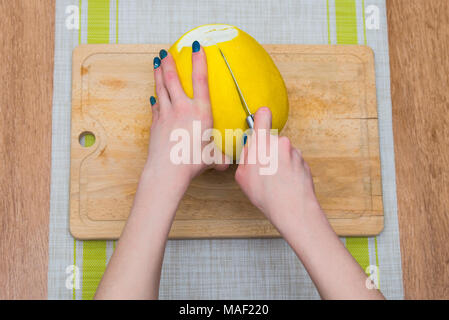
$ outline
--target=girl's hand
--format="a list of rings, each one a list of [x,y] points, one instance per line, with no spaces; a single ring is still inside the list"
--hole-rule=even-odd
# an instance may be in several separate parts
[[[213,121],[209,95],[207,64],[206,55],[196,40],[192,45],[192,81],[194,98],[190,99],[184,92],[178,76],[175,62],[172,56],[162,49],[159,57],[154,58],[154,72],[156,91],[158,99],[151,97],[150,101],[152,105],[153,111],[148,158],[145,166],[144,173],[150,172],[151,177],[157,176],[161,180],[170,180],[175,181],[179,184],[188,185],[191,179],[209,167],[214,167],[219,170],[227,169],[227,165],[207,165],[202,161],[196,164],[193,163],[194,152],[199,152],[193,148],[194,143],[200,143],[193,140],[193,121],[201,122],[201,134],[206,130],[213,127]],[[190,159],[189,163],[176,164],[170,156],[172,148],[179,142],[169,140],[172,132],[178,129],[188,132],[190,143],[189,149]],[[200,147],[202,152],[205,145],[211,142],[202,142]],[[218,156],[222,157],[221,152],[217,150]]]
[[[323,215],[315,195],[311,172],[309,167],[302,157],[301,152],[293,147],[288,138],[284,136],[280,137],[271,135],[271,143],[276,138],[278,146],[278,163],[276,172],[269,175],[261,175],[260,170],[263,166],[257,158],[256,164],[248,163],[248,155],[257,153],[258,145],[257,141],[262,135],[266,135],[265,139],[266,145],[259,147],[265,147],[269,151],[275,152],[275,148],[270,145],[271,111],[265,107],[259,109],[255,115],[255,124],[253,133],[242,151],[245,154],[238,167],[235,177],[237,182],[253,204],[261,210],[278,230],[283,234],[287,231],[294,221],[301,219],[306,212],[312,212]]]
[[[192,44],[193,51],[192,58],[193,68],[192,75],[194,99],[187,97],[179,80],[174,60],[165,50],[161,50],[160,57],[154,59],[154,72],[158,101],[151,97],[153,113],[148,159],[140,179],[132,209],[119,241],[96,293],[96,299],[156,299],[158,294],[162,263],[167,238],[179,203],[192,178],[210,166],[202,162],[195,164],[191,162],[183,164],[175,164],[170,157],[175,142],[170,142],[170,136],[174,130],[180,129],[189,134],[190,146],[188,150],[192,161],[194,149],[192,145],[194,121],[201,122],[201,133],[212,127],[213,121],[209,97],[206,54],[197,41]],[[227,165],[216,165],[216,169],[225,169]],[[206,143],[200,145],[201,152]],[[217,156],[223,157],[220,151]]]
[[[293,249],[305,267],[316,286],[321,296],[326,299],[384,299],[379,290],[371,290],[366,287],[367,276],[336,235],[329,223],[316,198],[310,169],[302,157],[300,151],[291,146],[289,139],[285,137],[271,136],[271,140],[265,139],[266,143],[259,146],[257,142],[264,135],[269,138],[271,125],[271,111],[267,108],[262,108],[257,111],[255,118],[254,132],[243,150],[243,158],[236,172],[236,180],[253,204],[259,208],[267,217]],[[244,162],[259,147],[276,150],[274,144],[277,140],[278,146],[278,162],[277,171],[270,175],[261,175],[259,170],[263,167],[258,158],[255,164]],[[260,133],[258,129],[266,129]]]

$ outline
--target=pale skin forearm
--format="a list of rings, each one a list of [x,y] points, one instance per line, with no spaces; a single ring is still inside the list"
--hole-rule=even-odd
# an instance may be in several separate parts
[[[320,207],[316,204],[293,219],[281,233],[292,248],[305,267],[323,299],[385,299],[379,290],[371,289],[367,289],[366,284],[367,276],[359,265],[347,250],[331,227]]]
[[[167,239],[178,204],[188,184],[187,179],[183,179],[181,175],[170,177],[159,177],[149,169],[145,169],[140,180],[134,203],[129,218],[105,273],[102,279],[95,296],[96,299],[157,299],[158,295],[162,263]]]
[[[158,99],[151,97],[150,102],[152,109],[152,120],[147,162],[143,171],[129,218],[97,291],[95,299],[157,299],[163,258],[167,239],[178,205],[191,180],[207,168],[222,170],[227,168],[226,164],[210,165],[205,163],[193,164],[174,164],[170,156],[172,148],[175,143],[171,138],[173,130],[182,129],[192,134],[194,121],[201,121],[203,131],[212,128],[213,120],[210,104],[207,76],[207,62],[205,52],[198,42],[193,42],[192,47],[192,73],[193,99],[185,94],[176,72],[176,65],[172,56],[162,49],[159,57],[155,57],[153,62],[155,83]]]
[[[304,160],[300,151],[292,146],[287,137],[270,136],[271,122],[271,111],[267,108],[260,108],[255,115],[255,129],[242,153],[256,153],[257,149],[265,146],[257,144],[259,138],[266,134],[266,139],[260,140],[268,145],[277,140],[279,168],[274,175],[261,175],[259,169],[263,166],[259,163],[252,164],[242,161],[236,172],[236,181],[249,198],[267,217],[279,231],[292,248],[305,267],[323,299],[379,299],[384,298],[378,290],[368,290],[365,284],[367,276],[342,243],[331,227],[316,198],[311,170]]]

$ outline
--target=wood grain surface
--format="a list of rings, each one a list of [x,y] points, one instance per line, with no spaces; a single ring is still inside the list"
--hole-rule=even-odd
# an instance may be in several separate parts
[[[51,124],[54,35],[54,2],[49,0],[43,1],[14,1],[0,0],[0,7],[0,170],[0,299],[25,299],[46,298],[47,288],[49,207],[51,152]]]
[[[449,250],[448,227],[448,174],[449,168],[447,132],[448,95],[449,8],[447,0],[387,0],[393,110],[399,214],[405,297],[409,299],[423,298],[449,299],[448,254]],[[47,284],[47,240],[49,207],[50,155],[50,129],[53,67],[54,1],[50,0],[0,0],[0,69],[2,89],[0,97],[0,298],[46,298]],[[33,81],[17,81],[32,77]]]
[[[449,299],[449,1],[445,0],[410,0],[394,1],[387,1],[387,12],[388,16],[392,95],[398,204],[405,298],[412,299]]]
[[[370,236],[379,234],[383,228],[383,215],[376,94],[373,50],[365,46],[293,45],[267,45],[263,46],[273,59],[285,81],[290,104],[288,120],[281,134],[289,137],[293,145],[301,150],[312,171],[317,197],[333,228],[340,236]],[[165,44],[102,45],[80,45],[74,50],[72,68],[72,118],[70,204],[70,228],[72,235],[79,239],[118,239],[130,212],[140,175],[146,161],[151,121],[151,108],[147,99],[154,91],[152,59]],[[179,205],[169,238],[219,238],[280,237],[279,233],[258,209],[252,205],[234,180],[236,165],[223,172],[209,170],[193,180]],[[95,143],[88,148],[79,144],[80,136],[87,132],[95,134]],[[222,96],[236,95],[235,101],[240,101],[229,73],[229,88]],[[209,82],[214,82],[214,71],[209,73]],[[237,103],[234,108],[243,108]],[[242,126],[245,120],[242,114]]]

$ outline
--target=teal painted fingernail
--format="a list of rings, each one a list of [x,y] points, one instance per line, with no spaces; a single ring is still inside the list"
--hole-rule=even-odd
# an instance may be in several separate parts
[[[153,61],[154,67],[154,69],[156,69],[160,66],[161,62],[161,61],[159,57],[155,57]]]
[[[200,43],[198,41],[194,41],[192,44],[192,52],[195,52],[193,53],[200,51]]]
[[[153,106],[156,102],[156,101],[155,97],[151,96],[150,99],[151,106]]]
[[[243,145],[246,145],[247,139],[247,135],[245,134],[244,133]]]
[[[163,49],[159,51],[160,58],[161,60],[165,58],[167,55],[167,51]]]

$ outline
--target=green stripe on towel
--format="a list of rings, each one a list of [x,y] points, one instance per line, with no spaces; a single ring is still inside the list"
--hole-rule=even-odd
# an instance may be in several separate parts
[[[336,26],[337,44],[358,44],[357,31],[357,26],[356,5],[355,0],[335,0]]]
[[[346,240],[346,246],[348,250],[351,254],[356,260],[366,273],[366,269],[370,264],[369,254],[368,239],[367,237],[347,237]]]
[[[110,13],[109,9],[110,5],[110,0],[89,0],[88,4],[87,39],[88,44],[104,43],[109,43]]]
[[[358,44],[356,5],[355,0],[335,0],[336,24],[336,32],[337,44]],[[346,237],[346,247],[363,269],[365,271],[370,264],[369,253],[368,238],[364,237]]]
[[[93,298],[99,283],[107,265],[107,253],[106,249],[107,241],[83,241],[83,256],[82,299],[88,300]],[[109,43],[110,13],[110,0],[88,0],[87,40],[88,44]],[[85,139],[85,146],[91,146],[95,141],[95,137],[86,134]]]
[[[83,271],[82,300],[88,300],[93,299],[97,288],[103,274],[106,268],[107,259],[106,250],[106,241],[83,241]]]

